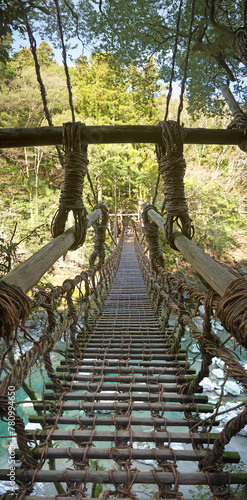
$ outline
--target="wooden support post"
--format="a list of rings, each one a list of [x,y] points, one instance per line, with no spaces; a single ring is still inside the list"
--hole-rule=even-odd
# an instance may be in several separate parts
[[[194,268],[207,282],[220,296],[223,296],[226,288],[235,278],[231,273],[226,270],[218,263],[214,261],[211,257],[207,255],[193,242],[177,230],[174,228],[174,243],[178,249],[192,265]],[[164,233],[164,218],[152,209],[148,210],[148,215],[157,225]],[[144,209],[147,205],[143,204],[142,208]]]
[[[145,125],[126,125],[104,126],[86,126],[82,125],[81,137],[85,144],[118,143],[157,143],[161,142],[161,127],[158,125],[153,126]],[[62,144],[62,127],[38,127],[36,128],[4,128],[0,129],[0,148],[26,147],[31,146],[57,145]],[[184,128],[185,136],[185,143],[190,144],[227,144],[238,145],[243,143],[247,136],[243,130],[223,130],[225,129]]]
[[[20,287],[26,294],[41,278],[62,255],[66,254],[69,249],[75,240],[74,233],[74,226],[69,229],[43,247],[37,252],[24,262],[4,276],[2,279],[6,283]],[[87,229],[102,215],[101,209],[97,209],[87,215]]]

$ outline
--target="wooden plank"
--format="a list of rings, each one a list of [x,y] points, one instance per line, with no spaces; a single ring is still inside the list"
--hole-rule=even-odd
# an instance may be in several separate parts
[[[118,459],[125,460],[131,458],[131,460],[141,460],[145,459],[150,460],[155,460],[154,456],[161,460],[169,460],[173,461],[176,456],[176,460],[189,461],[197,461],[208,453],[206,450],[172,450],[168,448],[136,449],[121,448],[117,447],[111,448],[96,448],[92,447],[87,449],[85,447],[77,448],[70,448],[69,450],[66,448],[48,448],[44,455],[44,458],[65,459],[65,458],[78,460],[83,458],[86,451],[87,459],[112,459],[112,449]],[[240,459],[240,456],[238,452],[224,452],[222,458],[224,463],[239,463]],[[33,451],[33,457],[37,459],[43,456],[44,450],[38,448]],[[15,450],[16,459],[18,459],[20,455],[20,450]]]
[[[74,429],[70,431],[63,429],[55,429],[52,433],[52,440],[60,440],[64,441],[71,440],[77,442],[91,441],[91,437],[94,442],[100,442],[109,441],[114,442],[120,440],[130,440],[137,442],[159,442],[160,444],[165,442],[178,443],[193,443],[197,444],[204,443],[214,443],[215,439],[220,435],[211,433],[202,433],[192,432],[194,433],[156,431],[150,432],[132,431],[124,431],[120,430],[110,431],[102,430],[104,431],[90,430],[76,430]],[[35,439],[39,440],[50,434],[50,428],[42,430],[26,430],[26,434],[31,438],[35,435]]]
[[[74,400],[83,401],[81,400],[92,401],[90,400],[101,401],[129,401],[131,398],[131,401],[144,401],[157,402],[157,400],[161,402],[198,403],[203,403],[203,404],[208,402],[208,397],[205,395],[189,395],[165,393],[158,393],[154,394],[150,393],[135,393],[131,394],[130,392],[115,392],[111,393],[105,392],[89,392],[73,391],[71,392],[66,392],[63,396],[63,401]],[[44,397],[46,401],[54,401],[54,393],[52,392],[50,393],[45,393]]]
[[[152,375],[144,376],[146,375],[139,376],[134,374],[133,376],[115,374],[113,375],[104,375],[103,378],[104,382],[130,383],[147,383],[151,384],[164,383],[174,383],[181,384],[187,381],[193,380],[195,376],[172,376],[166,375],[150,376]],[[73,375],[66,372],[57,376],[60,381],[76,381],[93,382],[102,381],[102,376],[93,374],[94,375],[84,374],[79,374]]]
[[[191,264],[194,268],[207,282],[220,296],[223,296],[226,288],[235,278],[235,276],[224,268],[201,250],[197,245],[177,230],[174,228],[174,241],[177,248]],[[148,210],[148,215],[157,225],[164,233],[164,218],[152,209]],[[143,208],[147,207],[144,203]]]
[[[142,402],[143,403],[135,402],[131,406],[133,411],[147,411],[174,412],[186,412],[184,411],[194,412],[213,413],[214,409],[211,405],[197,404],[191,403],[187,405],[180,403],[175,404],[169,403],[156,403],[152,402],[148,403]],[[75,402],[65,401],[62,407],[64,411],[70,410],[85,411],[105,412],[118,411],[129,411],[129,403],[123,403],[116,401],[110,403],[104,402],[105,403],[93,402],[83,402],[85,401]],[[43,410],[45,405],[47,411],[50,404],[49,401],[36,403],[34,400],[34,410]],[[30,401],[21,401],[20,403],[21,405],[30,403]],[[60,406],[59,402],[57,402],[58,409]],[[54,402],[54,396],[53,398],[53,404]]]
[[[15,468],[15,477],[16,481],[29,482],[34,478],[34,483],[43,482],[53,482],[57,481],[65,483],[69,481],[76,482],[82,482],[106,484],[111,483],[111,479],[108,471],[72,470],[59,471],[57,470],[47,470],[21,469]],[[203,474],[203,472],[197,472],[195,473],[178,473],[178,481],[179,485],[196,485],[198,484],[207,485],[210,480],[211,485],[229,485],[229,473],[220,472]],[[134,483],[156,484],[155,475],[150,471],[141,472],[112,470],[111,475],[115,483],[120,484],[133,482]],[[173,484],[177,479],[175,474],[167,472],[161,472],[157,471],[156,476],[159,483],[168,484]],[[231,484],[247,484],[247,473],[232,473],[230,476],[231,480]],[[7,469],[0,469],[0,480],[8,481],[11,471]]]
[[[178,358],[180,367],[185,366],[186,362],[180,360],[184,360],[186,356],[177,354],[178,355],[171,355],[155,356],[155,359],[150,359],[151,356],[145,355],[144,357],[149,359],[141,359],[137,360],[135,355],[130,355],[130,359],[135,361],[129,361],[129,364],[140,366],[140,365],[145,366],[174,366],[176,365],[176,361]],[[82,365],[88,365],[92,364],[92,360],[94,360],[95,366],[103,365],[107,359],[107,364],[111,366],[121,366],[122,364],[126,364],[127,353],[125,354],[123,353],[121,357],[123,359],[115,359],[118,357],[116,355],[112,355],[105,352],[105,353],[101,355],[97,353],[94,355],[88,355],[85,353]],[[71,359],[71,363],[75,362],[74,361],[74,354],[68,353],[67,359]],[[66,360],[62,360],[61,365],[66,363]]]
[[[114,384],[100,384],[94,383],[89,380],[87,383],[83,383],[77,382],[72,384],[72,386],[70,382],[62,382],[62,385],[74,391],[74,390],[95,392],[108,391],[126,392],[131,390],[131,392],[140,392],[159,393],[161,390],[161,385],[164,392],[171,392],[173,393],[178,392],[182,385],[170,385],[164,384],[157,385],[148,383],[148,386],[143,384],[130,384],[132,385],[118,383]],[[53,385],[52,382],[47,382],[45,385],[46,389],[53,389]],[[203,388],[202,387],[196,392],[202,392]]]
[[[54,500],[55,497],[41,496],[31,495],[33,496],[25,495],[22,500]],[[65,496],[59,495],[58,499],[61,500],[75,500],[75,496]],[[131,497],[123,497],[117,496],[118,500],[133,500],[133,498]],[[7,493],[4,497],[4,500],[13,500],[13,495],[8,495]],[[89,497],[87,495],[86,500],[95,500],[95,498]],[[138,500],[147,500],[146,498],[138,497]],[[149,498],[149,500],[157,500],[157,497],[152,497],[154,498]],[[170,500],[170,499],[163,497],[162,496],[162,500]],[[187,499],[183,497],[183,500],[190,500],[188,499]],[[196,500],[202,500],[200,499],[193,499]]]
[[[94,350],[95,351],[87,354],[87,350],[83,356],[84,360],[91,359],[95,359],[100,360],[106,358],[110,360],[115,360],[117,357],[119,361],[127,358],[130,360],[135,360],[138,358],[141,362],[145,361],[150,362],[153,364],[153,360],[164,360],[168,361],[173,360],[186,360],[186,354],[176,354],[172,355],[166,354],[157,354],[152,352],[150,353],[142,353],[142,351],[136,352],[129,352],[127,349],[125,350],[118,349],[120,350],[114,350],[109,353],[101,350],[101,352]],[[71,348],[67,349],[68,354],[68,358],[72,357],[74,360],[74,355],[75,349]]]
[[[161,141],[161,129],[159,125],[152,126],[146,125],[116,125],[114,126],[82,126],[82,136],[86,144],[119,143],[157,143]],[[0,148],[6,148],[36,146],[55,145],[62,144],[62,127],[34,127],[32,128],[4,128],[0,129]],[[208,129],[200,128],[184,128],[185,134],[185,143],[206,144],[228,144],[239,145],[245,140],[246,134],[241,130]]]
[[[74,227],[72,227],[47,244],[34,254],[28,259],[12,270],[2,278],[3,282],[20,287],[26,294],[34,285],[36,285],[41,278],[62,255],[65,255],[75,240],[74,233]],[[102,214],[101,209],[97,209],[87,215],[87,227],[90,227]]]
[[[164,363],[158,363],[152,362],[152,366],[150,368],[150,363],[141,363],[146,365],[145,368],[141,366],[121,366],[121,364],[115,363],[110,360],[108,364],[112,366],[107,366],[103,363],[92,364],[92,361],[86,360],[88,362],[83,363],[80,368],[79,372],[87,372],[92,371],[95,373],[116,373],[116,367],[118,373],[133,373],[133,368],[135,373],[143,373],[149,375],[157,374],[161,373],[165,375],[171,375],[172,373],[176,374],[185,364],[179,362],[179,366],[169,363],[168,367],[168,362]],[[63,360],[59,363],[63,366],[57,366],[56,371],[61,372],[69,371],[72,373],[77,372],[78,368],[72,364],[67,365],[67,361]],[[193,368],[188,368],[182,372],[190,375],[196,373],[196,370]]]
[[[79,415],[76,417],[59,417],[57,422],[57,417],[53,416],[45,416],[29,415],[29,422],[38,423],[46,422],[48,424],[58,423],[62,425],[64,424],[68,425],[72,425],[78,427],[79,425],[86,426],[106,426],[104,425],[116,426],[116,424],[119,426],[127,426],[131,423],[131,427],[136,426],[149,426],[153,427],[157,426],[161,427],[164,426],[173,426],[177,427],[184,426],[188,427],[188,424],[192,422],[197,423],[198,419],[194,418],[186,419],[172,419],[161,417],[150,417],[150,418],[141,416],[139,417],[135,416],[125,417],[118,416],[114,417],[106,415],[103,417],[87,417]]]

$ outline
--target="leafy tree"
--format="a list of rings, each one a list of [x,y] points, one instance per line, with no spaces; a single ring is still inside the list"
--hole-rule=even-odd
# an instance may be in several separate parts
[[[0,0],[0,62],[4,62],[9,59],[9,54],[7,49],[2,42],[2,39],[5,39],[6,36],[12,34],[14,30],[18,30],[22,35],[25,31],[25,21],[26,17],[33,9],[37,9],[44,13],[49,14],[49,12],[45,5],[45,1],[39,2],[36,0]]]
[[[88,60],[84,55],[80,56],[76,62],[75,85],[75,100],[77,112],[95,123],[115,123],[152,123],[154,119],[158,117],[159,113],[158,108],[158,97],[161,87],[158,82],[159,76],[158,69],[153,58],[143,69],[138,67],[132,63],[128,66],[118,65],[109,52],[95,52]]]
[[[13,59],[15,62],[16,60],[17,65],[21,68],[29,66],[33,66],[33,60],[32,55],[30,49],[25,46],[21,49],[21,50],[16,53]]]
[[[88,10],[88,24],[92,43],[103,50],[108,49],[127,65],[132,61],[144,64],[155,54],[160,67],[160,75],[165,81],[169,81],[175,39],[177,38],[178,48],[175,69],[175,79],[183,77],[193,2],[189,0],[184,2],[179,26],[177,26],[179,2],[175,2],[155,0],[132,0],[128,2],[124,0],[106,0],[101,2],[91,2],[96,8]],[[213,111],[216,102],[212,97],[222,83],[233,82],[235,90],[241,92],[244,96],[245,84],[244,79],[247,75],[246,41],[247,37],[246,24],[246,9],[244,0],[196,0],[191,35],[191,49],[188,70],[188,82],[189,96],[191,109],[195,110],[202,107],[206,110]],[[82,3],[78,2],[78,14]]]
[[[39,45],[37,51],[38,60],[40,65],[43,66],[48,66],[51,64],[57,63],[56,62],[54,59],[55,55],[48,43],[46,41],[42,41]]]

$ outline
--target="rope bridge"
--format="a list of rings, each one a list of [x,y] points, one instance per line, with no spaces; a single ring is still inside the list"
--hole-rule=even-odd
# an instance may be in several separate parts
[[[51,497],[35,495],[37,483],[54,483],[60,492],[58,498],[90,498],[94,496],[95,487],[101,485],[103,498],[141,498],[144,484],[159,498],[183,498],[183,485],[208,485],[216,498],[229,498],[229,485],[247,483],[247,475],[222,472],[222,464],[238,462],[238,453],[224,452],[224,446],[242,425],[246,425],[246,409],[237,417],[226,435],[211,432],[212,423],[217,424],[217,417],[199,385],[214,355],[221,355],[232,374],[247,387],[246,373],[211,330],[209,320],[212,308],[217,306],[220,297],[206,297],[160,268],[159,278],[150,262],[140,248],[137,237],[126,230],[114,252],[97,271],[95,267],[71,280],[65,280],[62,290],[54,289],[53,297],[67,293],[69,312],[63,323],[58,325],[54,321],[50,297],[42,295],[36,298],[36,303],[46,307],[49,319],[48,330],[4,379],[1,388],[1,415],[7,403],[5,396],[9,387],[19,388],[32,363],[29,358],[30,352],[35,351],[37,356],[43,355],[50,379],[41,401],[33,400],[35,414],[29,417],[30,422],[41,425],[42,429],[27,431],[16,412],[15,419],[18,447],[15,454],[21,465],[15,469],[16,492],[2,497],[30,500],[57,498],[53,493]],[[202,353],[202,369],[196,376],[181,345],[185,324],[197,341]],[[198,304],[205,301],[204,334],[200,333],[185,308],[184,300],[185,292]],[[70,331],[65,357],[54,372],[48,362],[51,349],[69,327]],[[81,305],[78,312],[83,316],[84,330],[77,333],[78,319],[71,297],[74,286],[81,286]],[[11,470],[0,470],[0,479],[8,482]],[[69,460],[65,469],[53,462],[62,460]],[[209,417],[202,420],[200,413],[213,414],[214,421]],[[104,464],[103,470],[94,466],[99,460]],[[52,461],[53,466],[49,471],[46,465]],[[198,464],[200,472],[195,472],[194,464]],[[168,321],[175,314],[175,322]],[[97,311],[96,315],[90,312],[92,308]],[[189,466],[184,470],[185,462]]]
[[[159,171],[164,183],[166,221],[153,205],[143,205],[143,219],[150,260],[143,251],[134,226],[133,233],[122,230],[118,244],[105,261],[104,245],[108,215],[107,206],[97,203],[90,215],[86,212],[82,198],[84,178],[88,172],[85,139],[86,127],[79,123],[65,125],[65,183],[61,194],[59,210],[54,216],[52,228],[55,239],[18,267],[6,275],[0,283],[0,334],[6,346],[1,363],[2,379],[0,385],[0,416],[2,420],[8,419],[11,434],[16,436],[18,446],[11,445],[9,469],[0,469],[0,479],[6,485],[1,500],[36,500],[58,498],[70,499],[95,498],[100,494],[103,500],[113,497],[129,499],[142,498],[185,498],[189,487],[206,485],[215,499],[232,499],[232,486],[247,484],[247,474],[226,472],[223,465],[239,463],[239,453],[224,451],[232,438],[247,425],[247,404],[245,400],[235,408],[237,416],[228,421],[219,434],[212,431],[217,426],[226,378],[216,408],[209,404],[200,384],[208,376],[213,357],[219,357],[224,364],[225,373],[247,388],[247,374],[234,352],[217,335],[212,327],[212,320],[218,318],[238,346],[247,347],[246,312],[246,279],[234,277],[206,255],[191,241],[194,229],[188,213],[183,186],[185,167],[183,156],[184,131],[174,122],[167,122],[159,127],[162,132],[156,149]],[[95,246],[90,261],[90,267],[56,288],[39,290],[31,300],[26,294],[60,256],[82,244],[90,225],[95,227]],[[212,288],[208,293],[202,292],[166,271],[164,259],[158,244],[158,227],[164,232],[172,248],[181,251]],[[26,327],[27,319],[36,308],[43,308],[47,315],[47,327],[38,340],[33,338]],[[40,400],[26,382],[27,378],[40,359],[48,377]],[[12,353],[21,328],[24,339],[33,345],[15,362]],[[35,414],[29,415],[29,422],[36,429],[28,430],[18,411],[19,404],[32,403]],[[62,338],[66,347],[59,366],[54,370],[51,355]],[[195,341],[201,356],[200,369],[196,371],[189,350]],[[21,386],[29,397],[27,402],[15,401],[14,394]],[[65,225],[69,211],[73,211],[75,226],[65,232]],[[75,170],[77,175],[72,200],[69,192],[71,185],[70,178]],[[202,306],[201,330],[194,319]],[[7,356],[13,369],[3,377]],[[50,495],[42,491],[48,482]],[[182,233],[172,226],[178,224]]]

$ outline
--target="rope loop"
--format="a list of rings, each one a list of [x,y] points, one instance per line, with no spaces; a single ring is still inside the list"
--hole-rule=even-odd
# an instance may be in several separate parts
[[[99,209],[101,210],[102,214],[101,218],[101,222],[96,221],[93,225],[95,232],[94,249],[90,257],[89,262],[90,267],[93,266],[97,257],[99,258],[98,264],[98,268],[104,264],[105,258],[105,246],[106,234],[108,219],[108,215],[109,217],[107,206],[104,204],[97,204],[94,208],[94,210]]]
[[[144,226],[145,235],[148,243],[151,263],[153,268],[155,269],[159,266],[165,267],[165,263],[159,242],[159,229],[157,225],[154,221],[150,220],[148,216],[148,210],[152,209],[159,213],[154,205],[147,205],[144,209],[142,215]]]
[[[232,281],[226,288],[223,296],[220,301],[216,310],[216,317],[219,318],[225,329],[232,334],[243,347],[247,348],[247,306],[246,308],[247,300],[247,279],[240,277]]]
[[[189,216],[184,190],[184,177],[186,168],[186,164],[183,155],[184,131],[175,121],[159,122],[162,132],[162,143],[156,145],[156,152],[159,169],[159,174],[162,176],[164,184],[165,206],[166,213],[165,232],[167,240],[170,246],[175,250],[177,249],[174,243],[173,234],[173,225],[176,221],[182,232],[187,238],[192,239],[194,233],[194,229]]]
[[[247,28],[245,27],[241,27],[236,30],[233,44],[236,51],[239,55],[243,64],[247,67],[247,50],[246,46],[247,42]]]
[[[52,221],[51,228],[52,236],[55,238],[64,232],[69,212],[73,211],[75,223],[75,241],[69,250],[76,250],[84,243],[86,235],[86,217],[87,213],[83,203],[82,197],[84,184],[84,178],[87,173],[88,158],[87,157],[87,145],[83,144],[81,138],[81,122],[71,123],[70,122],[63,125],[63,143],[65,151],[65,161],[64,159],[65,175],[64,184],[59,201],[59,207],[54,216]]]

